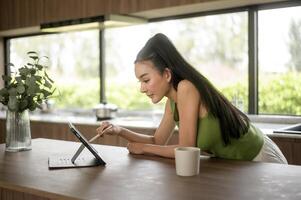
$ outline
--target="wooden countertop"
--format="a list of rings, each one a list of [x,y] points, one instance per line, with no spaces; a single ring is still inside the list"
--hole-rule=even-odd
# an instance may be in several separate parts
[[[192,177],[181,177],[176,175],[174,160],[161,158],[152,156],[134,155],[129,154],[126,148],[101,145],[93,145],[108,164],[104,167],[98,167],[52,170],[48,170],[48,156],[54,154],[73,154],[80,144],[76,142],[71,142],[46,139],[33,139],[33,149],[29,151],[14,153],[5,152],[5,144],[0,144],[0,191],[1,199],[13,199],[4,194],[22,193],[19,199],[28,195],[47,198],[84,199],[135,199],[139,200],[156,199],[187,199],[191,200],[196,199],[242,199],[246,200],[263,199],[301,199],[301,166],[275,164],[212,159],[207,157],[201,157],[200,168],[200,174]]]

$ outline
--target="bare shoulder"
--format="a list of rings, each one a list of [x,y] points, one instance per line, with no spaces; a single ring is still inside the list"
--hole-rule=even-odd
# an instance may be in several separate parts
[[[179,90],[177,91],[181,93],[184,92],[182,93],[191,92],[197,92],[198,94],[198,91],[196,87],[195,87],[193,83],[187,80],[183,80],[179,82],[177,90]]]
[[[180,104],[185,103],[185,104],[189,102],[190,103],[192,104],[194,102],[196,105],[199,104],[200,100],[200,94],[198,90],[194,85],[193,83],[187,80],[183,80],[179,82],[177,90],[177,103]]]
[[[199,91],[193,83],[187,80],[183,80],[179,82],[178,87],[178,95],[177,95],[179,106],[184,105],[187,103],[188,103],[190,108],[194,108],[193,107],[200,112],[197,114],[201,117],[203,117],[207,114],[207,110],[205,106],[203,105],[201,97],[201,93]]]

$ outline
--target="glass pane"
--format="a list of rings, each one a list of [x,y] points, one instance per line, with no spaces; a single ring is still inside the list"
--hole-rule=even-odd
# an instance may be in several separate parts
[[[55,104],[55,108],[93,108],[99,101],[99,95],[100,91],[99,86],[99,37],[99,33],[96,29],[92,31],[73,32],[67,33],[43,35],[10,39],[10,62],[14,63],[16,67],[20,67],[27,62],[23,59],[27,57],[26,53],[29,51],[35,51],[44,56],[49,57],[49,67],[48,72],[50,76],[55,82],[59,92],[57,97],[53,98]]]
[[[258,35],[259,41],[259,114],[276,114],[299,115],[301,114],[301,46],[301,6],[295,7],[259,11],[259,31]]]
[[[106,30],[106,54],[107,82],[108,100],[124,109],[155,109],[148,98],[139,92],[139,86],[134,74],[134,62],[136,55],[150,37],[156,33],[160,32],[166,34],[173,42],[177,48],[188,61],[205,76],[232,101],[242,110],[246,112],[248,105],[248,63],[247,40],[247,12],[235,13],[175,20],[152,23],[145,25]]]
[[[138,81],[135,76],[134,71],[134,62],[136,55],[150,36],[148,25],[141,25],[137,26],[133,26],[120,28],[114,28],[105,30],[105,56],[106,78],[106,92],[107,102],[115,104],[121,109],[126,110],[139,110],[152,109],[154,105],[153,105],[146,95],[140,93],[139,90],[140,87]]]

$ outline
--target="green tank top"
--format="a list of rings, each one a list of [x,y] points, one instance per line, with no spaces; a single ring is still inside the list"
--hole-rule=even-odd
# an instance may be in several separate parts
[[[264,141],[263,137],[263,133],[257,128],[250,123],[250,127],[247,133],[241,136],[239,139],[233,138],[230,139],[230,144],[226,145],[223,142],[219,122],[220,121],[211,114],[209,112],[206,117],[198,119],[197,136],[197,145],[201,150],[209,152],[213,154],[217,157],[226,159],[247,160],[253,160],[257,155],[261,149]],[[175,122],[179,127],[179,117],[175,102],[170,100]]]

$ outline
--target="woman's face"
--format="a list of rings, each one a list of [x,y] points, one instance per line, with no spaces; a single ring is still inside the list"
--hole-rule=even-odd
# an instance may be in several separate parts
[[[140,83],[141,84],[140,89],[141,92],[146,94],[151,99],[153,103],[158,103],[163,97],[167,95],[171,88],[172,87],[170,83],[171,77],[170,72],[166,67],[166,69],[163,74],[160,73],[151,61],[140,61],[142,62],[137,62],[135,65],[135,74]]]

